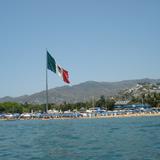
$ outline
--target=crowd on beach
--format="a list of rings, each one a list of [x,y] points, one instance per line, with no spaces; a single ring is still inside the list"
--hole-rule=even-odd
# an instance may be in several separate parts
[[[130,105],[124,107],[118,106],[117,105],[113,111],[107,111],[98,107],[88,109],[90,110],[80,111],[67,111],[63,112],[54,110],[50,110],[46,113],[39,113],[41,112],[35,113],[21,113],[23,114],[15,113],[6,113],[0,114],[0,119],[3,120],[21,120],[40,119],[44,120],[51,119],[69,119],[74,118],[72,119],[79,118],[103,118],[122,117],[141,116],[149,116],[156,115],[160,115],[160,109],[158,108],[153,108],[149,106],[145,105],[141,106],[136,105],[128,106]]]

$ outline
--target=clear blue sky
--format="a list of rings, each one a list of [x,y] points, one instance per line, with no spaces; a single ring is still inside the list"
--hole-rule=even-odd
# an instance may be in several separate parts
[[[46,47],[52,56],[56,59],[57,63],[67,69],[70,73],[70,79],[73,85],[89,80],[100,81],[117,81],[130,79],[149,78],[160,78],[160,0],[13,0],[0,0],[0,97],[7,96],[18,96],[26,94],[31,94],[45,89],[45,85]],[[49,71],[49,88],[65,85],[61,79],[56,75]]]

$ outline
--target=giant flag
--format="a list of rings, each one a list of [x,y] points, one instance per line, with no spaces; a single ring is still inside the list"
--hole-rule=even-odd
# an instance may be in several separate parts
[[[64,82],[69,83],[70,83],[69,79],[69,75],[68,71],[61,67],[60,65],[56,64],[56,62],[54,58],[50,55],[48,51],[47,52],[47,69],[48,69],[57,74],[61,77]]]

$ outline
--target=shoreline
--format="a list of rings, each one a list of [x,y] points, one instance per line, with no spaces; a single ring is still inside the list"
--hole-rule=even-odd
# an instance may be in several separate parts
[[[99,116],[87,117],[61,117],[45,118],[1,118],[0,121],[2,120],[3,121],[8,120],[6,121],[19,120],[65,120],[69,119],[67,120],[72,119],[104,119],[119,118],[123,118],[138,117],[149,117],[156,116],[160,116],[160,112],[156,113],[142,113],[130,114],[114,115]]]

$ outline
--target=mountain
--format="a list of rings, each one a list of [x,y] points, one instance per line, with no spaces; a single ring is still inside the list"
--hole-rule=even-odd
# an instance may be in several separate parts
[[[160,83],[160,79],[149,79],[145,78],[147,79],[130,80],[126,80],[117,82],[101,82],[89,81],[76,85],[70,86],[66,86],[54,88],[49,90],[49,103],[58,103],[69,102],[73,103],[90,100],[91,99],[94,97],[94,98],[98,98],[102,95],[104,95],[106,97],[117,95],[120,91],[128,89],[134,87],[139,83]],[[46,94],[45,90],[41,92],[30,95],[26,95],[18,97],[12,98],[14,97],[6,97],[0,98],[0,102],[4,102],[9,101],[23,103],[27,102],[28,103],[35,103],[42,104],[46,102],[45,98]]]

